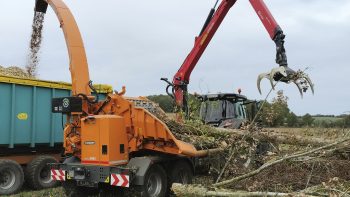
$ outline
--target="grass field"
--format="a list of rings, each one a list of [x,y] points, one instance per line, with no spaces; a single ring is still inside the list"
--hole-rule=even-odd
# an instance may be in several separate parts
[[[313,117],[314,119],[314,124],[317,125],[321,125],[323,123],[328,123],[326,124],[335,123],[342,120],[342,118],[338,117]]]
[[[37,191],[31,191],[27,189],[24,189],[24,191],[20,192],[21,193],[14,195],[9,196],[12,197],[64,197],[65,195],[63,190],[62,187],[58,187],[50,189],[49,189]]]

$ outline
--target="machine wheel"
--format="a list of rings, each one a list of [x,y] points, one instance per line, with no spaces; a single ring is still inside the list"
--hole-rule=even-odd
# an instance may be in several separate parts
[[[179,160],[181,161],[177,161],[175,164],[171,165],[171,170],[168,176],[169,176],[168,181],[168,194],[172,194],[171,188],[173,183],[190,184],[192,183],[193,175],[193,171],[191,167],[188,162],[187,162],[183,160]]]
[[[187,162],[183,160],[179,160],[181,161],[177,161],[174,165],[172,165],[171,171],[169,176],[170,180],[170,184],[175,183],[187,184],[191,184],[192,183],[193,175],[193,171],[191,167],[188,162]],[[170,186],[171,188],[171,185]]]
[[[36,189],[43,189],[53,187],[58,185],[58,182],[56,181],[51,180],[50,166],[49,168],[48,164],[51,163],[56,163],[57,161],[54,157],[48,156],[39,156],[34,159],[27,165],[25,173],[25,178],[26,182],[31,188]]]
[[[150,167],[146,173],[144,181],[144,185],[142,187],[142,197],[163,197],[166,195],[167,189],[167,177],[166,173],[163,168],[163,167],[157,164],[155,164]]]
[[[95,197],[99,196],[99,190],[98,188],[80,187],[76,185],[75,181],[64,181],[66,182],[62,182],[62,186],[67,197]]]
[[[0,160],[0,195],[6,195],[13,194],[19,191],[21,188],[24,182],[24,175],[22,167],[16,162],[11,160]]]

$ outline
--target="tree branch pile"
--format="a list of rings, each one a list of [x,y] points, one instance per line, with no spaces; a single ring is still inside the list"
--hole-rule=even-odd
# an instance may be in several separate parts
[[[282,157],[268,161],[258,168],[247,173],[243,173],[232,177],[214,184],[209,184],[205,187],[201,185],[190,189],[194,191],[197,189],[197,196],[264,196],[268,196],[272,195],[281,196],[289,195],[294,196],[302,194],[307,194],[320,196],[334,194],[349,194],[350,187],[344,189],[345,185],[350,185],[350,182],[345,182],[341,184],[335,184],[341,182],[338,180],[350,180],[350,175],[348,171],[350,164],[348,160],[344,161],[336,160],[327,160],[321,157],[329,152],[326,150],[334,151],[336,147],[350,141],[350,137],[324,146]],[[174,185],[173,190],[177,196],[181,189],[181,195],[188,190],[180,185]],[[238,193],[234,190],[261,191],[279,191],[274,193],[268,192],[258,192]],[[223,187],[230,189],[221,191],[216,190]],[[311,184],[313,189],[306,188]],[[336,188],[338,187],[342,187],[342,190]],[[305,160],[306,156],[309,160]],[[294,191],[299,191],[297,194]],[[289,192],[294,192],[293,195]],[[309,159],[311,158],[318,158],[316,159]],[[319,184],[319,186],[313,186]]]
[[[345,138],[346,131],[339,131],[339,136],[336,138],[323,138],[319,135],[312,136],[305,134],[282,132],[276,132],[255,126],[251,127],[246,126],[240,129],[224,129],[203,125],[201,121],[195,120],[187,121],[180,123],[166,116],[166,114],[160,110],[152,112],[166,124],[177,138],[184,141],[192,144],[199,150],[214,148],[220,148],[224,150],[221,153],[209,156],[200,160],[202,165],[199,171],[206,175],[195,178],[195,183],[200,184],[205,196],[234,196],[238,195],[247,196],[290,195],[292,196],[306,193],[301,192],[293,193],[296,191],[301,191],[306,188],[325,183],[336,177],[342,180],[350,180],[350,173],[348,172],[350,168],[349,156],[350,148],[349,138]],[[263,191],[255,193],[245,193],[235,192],[238,190],[242,190],[250,192]],[[174,190],[181,192],[187,191],[180,187]],[[225,188],[229,190],[217,190],[217,188]],[[189,189],[194,192],[196,187]],[[272,193],[267,193],[264,191],[272,191]],[[184,196],[182,192],[178,196]]]

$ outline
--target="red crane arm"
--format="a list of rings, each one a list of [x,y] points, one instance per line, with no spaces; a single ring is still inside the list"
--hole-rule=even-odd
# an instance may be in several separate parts
[[[190,77],[191,73],[210,42],[227,14],[231,7],[235,4],[236,0],[223,0],[214,14],[210,20],[210,22],[205,25],[200,35],[196,37],[194,47],[187,57],[178,71],[174,77],[173,83],[177,85],[181,85],[181,82],[189,82]]]
[[[276,35],[276,34],[280,29],[279,25],[278,24],[267,7],[263,0],[250,0],[250,2],[254,9],[257,14],[262,22],[264,26],[268,32],[272,40],[273,39],[274,39]]]
[[[189,82],[191,73],[201,57],[210,42],[227,14],[232,6],[236,3],[237,0],[223,0],[215,12],[215,6],[211,11],[203,28],[199,36],[195,38],[195,43],[193,48],[187,57],[178,71],[173,78],[173,91],[175,99],[177,105],[186,107],[187,103],[185,103],[184,97],[187,92],[187,85]]]
[[[195,43],[193,48],[183,63],[178,71],[173,78],[172,83],[163,78],[161,79],[168,83],[167,91],[169,95],[175,99],[177,106],[181,107],[187,114],[188,110],[187,101],[187,86],[190,80],[190,76],[194,68],[218,29],[231,7],[235,4],[237,0],[222,0],[218,8],[215,10],[216,4],[211,11],[209,15],[199,36],[195,38]],[[250,0],[250,2],[259,17],[269,34],[271,38],[276,44],[277,55],[276,56],[276,63],[287,68],[287,58],[285,53],[284,44],[284,40],[285,36],[282,30],[279,26],[267,7],[263,1],[264,0]],[[279,80],[283,81],[283,75],[276,74],[274,77],[275,80]],[[168,91],[169,87],[172,87],[172,91],[170,94]],[[288,69],[288,72],[292,72],[292,71]]]

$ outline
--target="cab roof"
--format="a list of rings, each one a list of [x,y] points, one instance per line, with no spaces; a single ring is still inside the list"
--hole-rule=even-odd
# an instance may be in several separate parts
[[[207,100],[211,101],[220,100],[224,100],[241,101],[246,101],[247,99],[247,97],[243,95],[239,94],[231,93],[220,93],[216,94],[207,94],[196,96],[203,101],[207,101]]]

